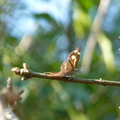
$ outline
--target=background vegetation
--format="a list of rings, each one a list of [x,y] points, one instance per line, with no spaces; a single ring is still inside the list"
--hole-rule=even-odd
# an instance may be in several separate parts
[[[76,77],[92,78],[102,78],[107,80],[111,80],[120,81],[120,52],[117,51],[120,46],[120,42],[118,38],[120,34],[120,2],[116,0],[83,0],[85,1],[79,0],[63,0],[65,1],[57,0],[33,0],[29,1],[17,0],[1,0],[0,3],[0,62],[1,60],[0,69],[0,87],[2,88],[6,83],[6,79],[10,76],[17,89],[25,88],[25,92],[23,95],[23,99],[20,105],[19,110],[19,117],[23,120],[29,119],[30,120],[57,120],[116,120],[120,119],[120,87],[109,87],[94,85],[89,85],[70,83],[65,83],[57,81],[41,79],[37,79],[33,78],[29,80],[25,81],[20,81],[20,77],[13,75],[10,69],[17,66],[22,68],[22,63],[25,62],[30,65],[30,67],[32,70],[40,72],[59,71],[59,68],[63,61],[66,60],[68,54],[78,46],[81,46],[81,56],[80,61],[77,67],[81,69],[79,74],[76,75]],[[104,3],[106,2],[110,5],[106,6],[106,11],[102,11]],[[99,17],[101,13],[104,16]],[[98,12],[98,8],[102,10]],[[93,38],[91,41],[91,34]],[[90,55],[86,53],[91,52]],[[100,1],[102,3],[100,7]]]

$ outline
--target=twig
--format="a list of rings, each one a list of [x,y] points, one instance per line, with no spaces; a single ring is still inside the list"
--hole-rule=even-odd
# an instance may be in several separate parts
[[[29,79],[33,77],[42,78],[48,79],[57,80],[65,82],[79,83],[90,84],[94,84],[108,86],[120,86],[120,82],[115,81],[111,81],[100,79],[102,78],[98,79],[88,79],[80,78],[66,77],[52,77],[44,73],[40,73],[32,71],[26,63],[23,63],[23,68],[21,69],[17,67],[11,69],[12,72],[17,75],[23,76],[21,80],[23,81]]]
[[[1,92],[0,95],[0,120],[9,120],[7,119],[12,120],[20,120],[16,115],[14,112],[15,112],[15,108],[17,107],[17,102],[21,100],[21,94],[25,91],[22,90],[17,93],[14,92],[11,79],[9,78],[8,77],[7,84],[7,90],[5,92]]]
[[[14,92],[11,79],[9,78],[8,77],[7,84],[7,91],[5,93],[7,100],[7,102],[10,108],[14,111],[17,107],[17,102],[21,100],[22,99],[21,96],[21,94],[25,91],[22,89],[16,93]]]

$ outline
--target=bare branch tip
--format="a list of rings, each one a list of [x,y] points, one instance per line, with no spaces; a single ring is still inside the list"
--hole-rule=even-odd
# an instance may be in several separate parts
[[[11,84],[12,82],[10,77],[8,77],[7,82],[7,84]]]
[[[21,79],[21,81],[24,81],[25,80],[23,76]]]
[[[25,70],[29,70],[30,68],[28,67],[30,66],[26,64],[28,63],[23,63],[23,67]]]
[[[32,77],[23,77],[22,76],[21,81],[24,81]]]
[[[18,67],[14,67],[16,68],[12,68],[11,70],[14,74],[19,75],[20,75],[20,68]]]

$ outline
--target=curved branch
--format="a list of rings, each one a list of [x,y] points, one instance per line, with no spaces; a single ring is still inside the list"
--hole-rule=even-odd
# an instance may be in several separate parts
[[[66,77],[52,77],[50,76],[46,73],[40,73],[32,71],[26,63],[23,63],[23,68],[21,69],[17,67],[11,69],[11,70],[14,74],[22,76],[22,80],[21,78],[22,81],[29,79],[33,77],[48,79],[57,80],[65,82],[78,83],[90,84],[94,84],[108,86],[120,86],[120,82],[115,81],[111,81],[100,79],[102,78],[98,79],[88,79],[80,78]]]

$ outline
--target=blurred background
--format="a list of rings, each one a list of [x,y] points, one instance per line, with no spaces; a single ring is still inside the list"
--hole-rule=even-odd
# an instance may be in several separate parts
[[[22,63],[27,63],[33,71],[41,72],[50,72],[59,71],[62,63],[64,61],[67,59],[67,55],[78,46],[82,47],[81,48],[81,56],[77,67],[80,71],[75,77],[87,78],[89,79],[93,78],[97,79],[101,78],[107,80],[120,81],[120,52],[117,50],[120,46],[120,41],[118,38],[120,35],[120,1],[116,0],[63,0],[65,1],[59,0],[1,0],[0,3],[0,62],[1,60],[0,69],[0,88],[2,89],[6,84],[6,79],[10,76],[12,80],[16,90],[23,88],[25,92],[22,96],[23,98],[18,108],[18,116],[23,120],[71,120],[120,120],[120,87],[114,87],[94,85],[81,84],[62,82],[51,80],[32,78],[26,81],[20,81],[21,77],[15,75],[11,72],[11,68],[16,67],[22,68]]]

